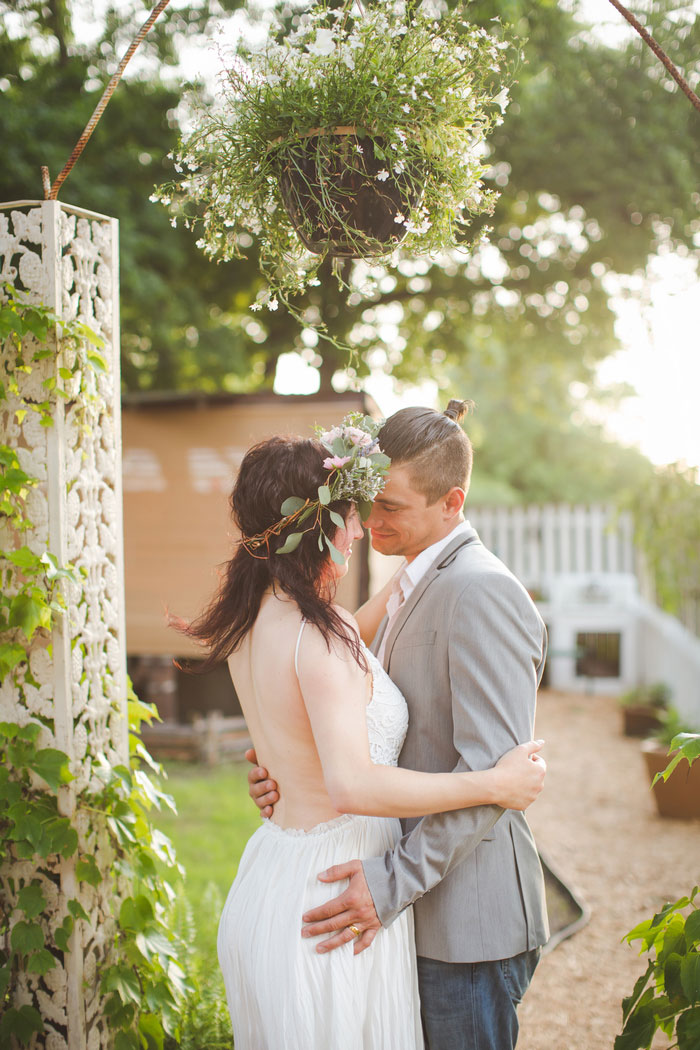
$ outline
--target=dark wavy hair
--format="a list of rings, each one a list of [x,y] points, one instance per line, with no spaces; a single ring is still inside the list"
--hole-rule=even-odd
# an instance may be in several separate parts
[[[299,525],[292,523],[278,535],[270,535],[268,557],[264,545],[253,555],[240,543],[231,559],[224,565],[218,590],[205,610],[191,622],[171,620],[171,624],[206,647],[208,654],[202,663],[189,669],[204,673],[225,659],[238,648],[258,616],[264,591],[270,586],[283,592],[296,602],[304,619],[318,628],[329,647],[334,637],[349,648],[356,661],[367,671],[367,665],[357,634],[332,606],[333,594],[320,585],[331,561],[327,549],[319,550],[319,527],[309,529],[294,552],[276,555],[290,532],[299,531]],[[328,453],[319,442],[303,438],[274,436],[252,447],[243,459],[230,499],[233,522],[243,537],[253,537],[280,521],[282,502],[291,495],[316,500],[318,487],[327,481],[328,471],[322,464]],[[329,507],[345,518],[351,506],[350,501],[335,501]],[[323,529],[332,541],[336,529],[324,510]],[[302,527],[306,529],[313,519],[309,518]]]

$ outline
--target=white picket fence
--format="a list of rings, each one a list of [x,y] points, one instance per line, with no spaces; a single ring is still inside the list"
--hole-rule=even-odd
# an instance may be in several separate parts
[[[514,507],[468,506],[467,514],[485,545],[507,565],[528,589],[535,591],[543,589],[552,577],[567,574],[639,574],[633,541],[633,524],[630,514],[615,512],[611,507],[558,505]]]
[[[632,516],[604,506],[550,506],[494,507],[474,505],[467,508],[468,517],[483,541],[516,575],[536,599],[550,631],[549,674],[554,688],[619,693],[637,684],[664,681],[671,687],[675,704],[689,724],[700,725],[700,603],[687,603],[679,617],[672,617],[655,607],[653,587],[640,553],[634,549]],[[596,682],[583,675],[577,664],[576,651],[582,635],[608,634],[619,639],[620,670],[616,680],[605,676]]]

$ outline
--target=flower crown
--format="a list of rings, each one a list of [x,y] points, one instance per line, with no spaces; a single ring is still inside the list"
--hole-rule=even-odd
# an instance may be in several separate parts
[[[332,501],[347,500],[355,504],[363,521],[367,519],[374,499],[384,487],[391,460],[379,448],[377,434],[382,424],[357,411],[346,416],[340,424],[327,431],[317,427],[315,431],[318,440],[330,454],[323,462],[324,468],[331,471],[324,485],[319,486],[317,499],[311,500],[292,495],[286,498],[280,508],[282,518],[263,532],[251,537],[245,537],[240,541],[252,556],[266,559],[270,554],[269,543],[271,536],[278,536],[293,523],[300,525],[313,517],[307,527],[290,533],[275,554],[289,554],[298,547],[304,534],[319,528],[318,547],[322,552],[324,542],[333,561],[341,565],[346,561],[331,541],[324,528],[323,511],[338,528],[346,527],[342,516],[329,508]],[[257,552],[264,546],[264,553]]]

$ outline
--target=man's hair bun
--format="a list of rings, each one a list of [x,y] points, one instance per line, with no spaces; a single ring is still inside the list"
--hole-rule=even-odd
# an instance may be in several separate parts
[[[463,400],[451,399],[443,415],[457,423],[459,423],[470,410],[474,408],[474,402],[470,400]]]

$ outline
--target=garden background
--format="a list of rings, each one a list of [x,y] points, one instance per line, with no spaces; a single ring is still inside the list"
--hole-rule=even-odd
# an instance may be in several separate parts
[[[378,274],[373,300],[346,299],[327,273],[320,289],[307,291],[303,309],[321,312],[334,335],[356,347],[355,363],[348,369],[345,353],[315,339],[283,311],[251,314],[247,308],[261,287],[254,259],[214,266],[201,255],[189,230],[172,226],[166,210],[149,200],[155,185],[171,177],[170,155],[177,143],[184,69],[193,70],[221,20],[234,16],[240,5],[220,0],[172,4],[153,29],[61,195],[64,202],[113,216],[120,222],[122,371],[125,391],[249,392],[272,388],[280,359],[292,352],[317,373],[321,391],[340,389],[373,373],[391,376],[399,393],[431,376],[443,401],[451,395],[473,397],[478,406],[469,428],[477,452],[473,501],[503,504],[603,502],[632,509],[661,604],[671,612],[700,592],[700,495],[695,472],[682,462],[661,467],[611,439],[604,420],[631,391],[623,383],[605,384],[599,367],[619,349],[612,298],[626,295],[643,310],[657,260],[669,257],[696,264],[699,236],[697,171],[700,158],[700,121],[638,38],[623,34],[610,43],[586,26],[587,5],[546,0],[473,0],[470,16],[486,25],[496,14],[514,26],[524,41],[525,61],[519,69],[506,119],[491,139],[493,164],[487,179],[500,190],[489,246],[463,257],[407,263],[397,275]],[[100,10],[76,1],[0,3],[0,136],[3,143],[0,201],[41,197],[41,164],[57,173],[146,10],[125,0]],[[196,910],[212,919],[195,923],[191,978],[201,983],[189,1030],[192,1046],[225,1045],[227,1020],[205,986],[211,975],[216,904],[209,882],[223,889],[232,875],[231,859],[256,823],[240,769],[203,774],[180,767],[170,770],[181,817],[158,818],[174,838],[187,875],[186,895]],[[700,23],[694,6],[663,1],[635,6],[674,61],[697,88]],[[187,909],[181,905],[177,920],[188,937]]]

